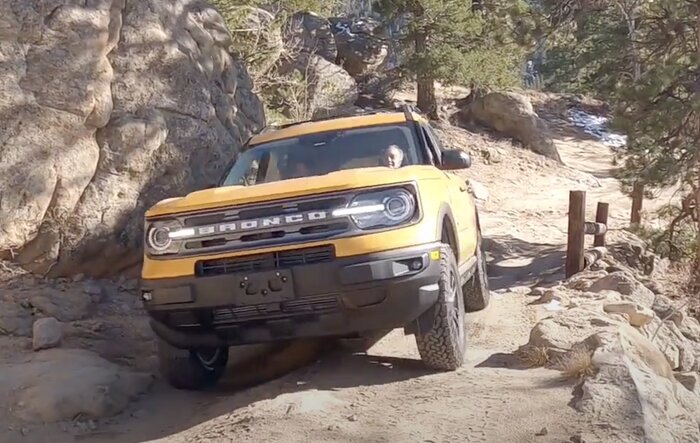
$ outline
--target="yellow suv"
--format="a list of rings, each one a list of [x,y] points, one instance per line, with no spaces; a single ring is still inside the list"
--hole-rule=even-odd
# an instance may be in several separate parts
[[[360,338],[402,326],[406,334],[414,334],[421,358],[430,369],[454,370],[462,365],[466,346],[465,312],[486,308],[490,294],[476,206],[468,182],[454,172],[472,166],[469,155],[458,149],[444,149],[427,120],[411,106],[399,110],[381,111],[295,123],[262,132],[249,140],[216,187],[159,202],[146,212],[144,261],[142,271],[142,297],[158,339],[161,370],[173,387],[196,390],[215,383],[224,372],[230,347],[305,337]]]

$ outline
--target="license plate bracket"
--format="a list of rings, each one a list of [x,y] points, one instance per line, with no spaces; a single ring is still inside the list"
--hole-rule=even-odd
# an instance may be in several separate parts
[[[291,270],[276,270],[239,275],[237,281],[233,289],[234,303],[240,306],[245,306],[272,303],[278,303],[289,300],[295,299],[293,276]]]

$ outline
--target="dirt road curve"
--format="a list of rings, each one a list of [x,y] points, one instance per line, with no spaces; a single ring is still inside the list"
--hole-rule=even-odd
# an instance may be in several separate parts
[[[522,150],[509,150],[498,165],[477,164],[470,173],[489,189],[491,196],[482,209],[493,290],[500,290],[487,310],[467,316],[471,342],[465,367],[453,373],[428,373],[420,364],[413,339],[395,330],[363,355],[339,350],[319,361],[272,382],[244,391],[227,388],[225,383],[215,392],[193,394],[171,390],[159,382],[154,392],[135,404],[131,410],[83,437],[80,441],[131,443],[148,441],[177,442],[275,441],[288,443],[313,441],[356,442],[568,442],[588,426],[570,405],[574,386],[549,369],[523,369],[512,352],[528,340],[529,331],[536,321],[547,313],[541,305],[531,305],[532,298],[519,293],[516,287],[558,278],[563,263],[568,190],[588,188],[591,211],[599,198],[611,203],[612,226],[624,219],[629,210],[628,201],[618,193],[616,180],[609,178],[610,151],[598,143],[561,137],[558,143],[563,158],[571,167],[561,167]],[[47,436],[29,435],[24,441],[42,441]]]

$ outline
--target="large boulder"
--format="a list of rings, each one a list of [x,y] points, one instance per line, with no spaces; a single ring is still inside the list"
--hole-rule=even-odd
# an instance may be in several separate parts
[[[99,419],[113,416],[121,412],[140,394],[148,390],[154,380],[152,375],[125,369],[106,360],[91,352],[77,349],[49,349],[32,355],[17,362],[3,364],[0,369],[0,405],[12,398],[17,398],[16,404],[5,406],[20,418],[26,421],[36,423],[48,423],[65,420],[72,420],[78,417],[85,419]]]
[[[273,66],[279,59],[284,50],[284,43],[280,27],[275,22],[275,15],[263,9],[249,6],[228,5],[219,9],[229,26],[232,36],[231,52],[244,60],[252,74],[263,73]]]
[[[636,330],[628,326],[597,334],[589,343],[597,342],[592,361],[596,373],[582,383],[575,406],[591,419],[603,426],[614,425],[618,441],[680,442],[700,441],[700,396],[691,391],[677,380],[664,356],[656,346]]]
[[[513,92],[496,92],[474,91],[468,99],[464,101],[467,106],[460,112],[463,118],[480,123],[518,140],[527,148],[546,157],[562,162],[560,155],[549,133],[547,125],[535,112],[530,101],[526,96]]]
[[[353,76],[357,77],[376,72],[382,67],[388,55],[387,34],[381,22],[371,18],[330,18],[335,38],[338,54],[338,63]]]
[[[280,65],[279,70],[280,74],[298,79],[298,84],[302,89],[301,94],[305,95],[301,101],[308,108],[304,111],[310,115],[318,114],[319,112],[342,108],[347,108],[354,104],[358,97],[358,91],[356,82],[348,73],[338,66],[317,55],[301,53],[292,58],[284,60]]]
[[[0,166],[0,257],[3,251],[30,270],[55,276],[72,274],[109,275],[140,263],[144,211],[158,200],[182,194],[215,183],[250,133],[264,124],[263,109],[244,66],[228,54],[231,38],[219,13],[203,0],[99,0],[84,2],[7,0],[0,3]]]
[[[300,52],[315,54],[332,63],[335,63],[338,53],[335,38],[331,29],[331,24],[329,20],[312,12],[301,11],[294,14],[286,24],[284,31],[284,41],[288,51],[293,54]]]

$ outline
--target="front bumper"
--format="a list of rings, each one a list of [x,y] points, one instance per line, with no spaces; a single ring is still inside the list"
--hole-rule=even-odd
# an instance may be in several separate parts
[[[307,264],[247,273],[239,271],[213,276],[149,280],[143,282],[144,305],[151,317],[151,325],[157,335],[174,346],[184,348],[242,345],[306,337],[345,336],[406,326],[434,305],[438,299],[440,267],[439,242],[389,252],[329,260],[323,263]]]

